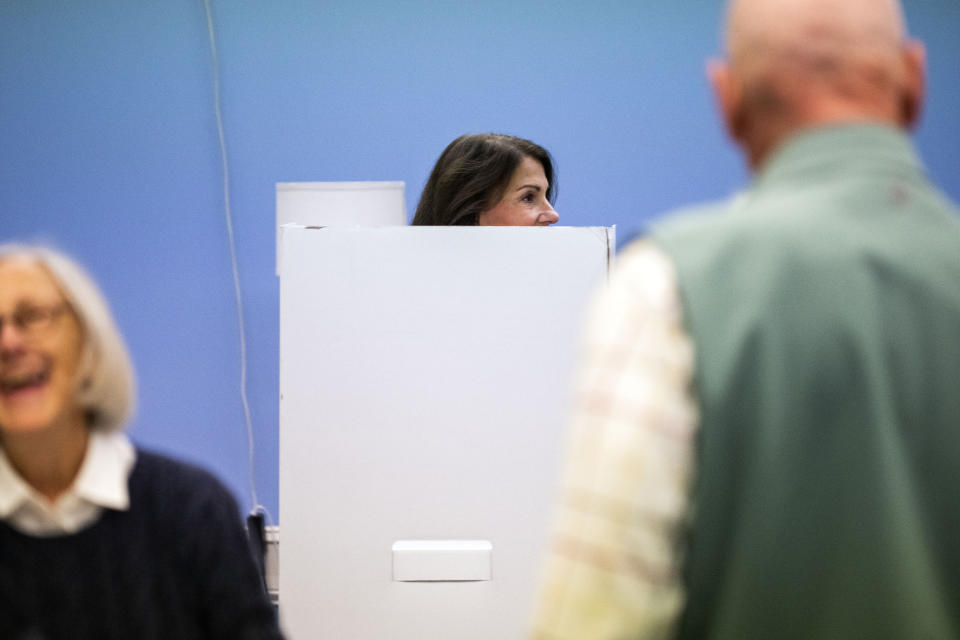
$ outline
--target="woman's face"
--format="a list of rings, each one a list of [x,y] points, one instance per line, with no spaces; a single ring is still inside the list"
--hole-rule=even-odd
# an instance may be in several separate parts
[[[25,258],[0,258],[0,431],[9,434],[42,430],[77,415],[76,394],[83,333],[77,319],[48,272],[36,262]]]
[[[545,226],[558,222],[559,217],[547,198],[548,183],[542,164],[531,157],[524,157],[514,172],[501,199],[491,208],[480,213],[478,217],[478,225]]]

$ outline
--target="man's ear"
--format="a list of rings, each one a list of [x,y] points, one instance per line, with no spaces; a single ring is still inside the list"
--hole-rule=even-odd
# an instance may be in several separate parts
[[[714,94],[719,114],[730,137],[735,141],[739,142],[743,133],[742,108],[743,93],[741,84],[732,72],[729,63],[719,59],[709,59],[706,64],[706,74]]]
[[[912,129],[918,124],[925,100],[926,90],[926,53],[923,43],[912,39],[904,45],[902,55],[904,73],[901,87],[899,117],[901,126],[906,129]]]

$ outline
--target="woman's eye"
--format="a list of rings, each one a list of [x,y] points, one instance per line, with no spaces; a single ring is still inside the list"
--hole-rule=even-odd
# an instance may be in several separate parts
[[[523,203],[530,203],[534,202],[535,198],[534,194],[531,192],[527,192],[529,193],[524,194],[521,199]]]

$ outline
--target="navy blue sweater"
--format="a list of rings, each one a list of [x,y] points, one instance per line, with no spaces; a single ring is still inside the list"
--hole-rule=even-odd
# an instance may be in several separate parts
[[[225,487],[205,470],[140,450],[129,480],[130,508],[127,512],[105,510],[97,522],[76,534],[47,538],[27,537],[0,521],[0,637],[4,640],[208,640],[280,639],[274,615],[249,549],[236,502]]]

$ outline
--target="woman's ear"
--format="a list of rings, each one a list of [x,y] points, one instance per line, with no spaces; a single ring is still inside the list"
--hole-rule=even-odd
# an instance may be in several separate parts
[[[94,376],[96,369],[97,358],[93,346],[86,342],[83,347],[79,364],[77,370],[76,390],[79,398],[83,399],[86,395],[90,391],[94,381]]]

